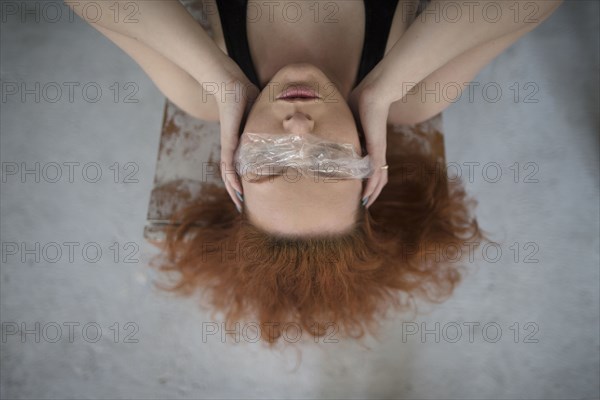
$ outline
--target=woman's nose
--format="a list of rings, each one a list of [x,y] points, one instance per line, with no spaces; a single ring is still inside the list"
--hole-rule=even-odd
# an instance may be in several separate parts
[[[309,133],[313,132],[314,126],[314,122],[312,118],[308,115],[300,112],[295,112],[295,113],[288,115],[283,122],[283,126],[286,132],[291,133],[296,133],[300,134],[305,133]]]

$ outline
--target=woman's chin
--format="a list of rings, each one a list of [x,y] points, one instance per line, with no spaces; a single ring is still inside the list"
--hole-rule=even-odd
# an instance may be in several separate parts
[[[311,86],[325,87],[327,85],[333,83],[329,77],[320,69],[314,65],[309,63],[296,63],[294,64],[289,64],[279,70],[273,77],[269,83],[270,85],[275,84],[280,85],[284,87],[293,84],[301,84]]]

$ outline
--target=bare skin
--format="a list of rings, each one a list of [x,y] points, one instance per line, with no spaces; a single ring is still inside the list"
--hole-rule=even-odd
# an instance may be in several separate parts
[[[248,42],[253,60],[261,60],[254,64],[262,87],[266,85],[280,69],[290,64],[307,63],[316,66],[335,82],[344,98],[348,97],[356,78],[363,44],[365,24],[364,6],[362,1],[346,1],[321,3],[285,1],[273,3],[271,11],[263,1],[251,0],[248,2],[249,20],[247,24]],[[386,48],[388,51],[406,30],[414,17],[414,12],[408,13],[402,11],[415,11],[418,0],[403,1],[397,6]],[[216,12],[207,15],[213,29],[215,42],[223,52],[227,53],[215,0],[206,0],[205,5]],[[296,11],[295,4],[300,6],[300,12]],[[294,8],[289,8],[289,4],[294,4]],[[289,42],[295,43],[290,47]]]
[[[421,90],[450,82],[467,83],[495,57],[544,20],[560,5],[561,0],[508,2],[479,1],[472,18],[468,18],[470,10],[463,10],[464,17],[455,22],[431,16],[444,7],[444,1],[432,0],[425,13],[430,17],[414,19],[416,0],[399,1],[394,17],[383,60],[353,90],[364,34],[364,9],[361,1],[295,2],[303,5],[302,14],[306,16],[293,23],[286,20],[281,12],[290,1],[278,1],[272,17],[262,2],[251,0],[248,7],[263,8],[262,17],[248,24],[248,41],[261,86],[278,79],[277,75],[289,66],[287,78],[275,83],[286,84],[299,80],[303,72],[292,67],[301,63],[314,69],[316,84],[321,78],[334,83],[339,100],[360,119],[375,172],[361,190],[357,182],[302,187],[297,183],[292,186],[280,182],[260,191],[230,175],[223,177],[232,200],[239,208],[244,207],[249,217],[267,229],[283,233],[339,232],[348,229],[362,198],[367,198],[367,208],[373,203],[387,182],[387,172],[377,168],[386,163],[386,123],[413,124],[427,120],[450,105],[448,101],[429,102],[418,95]],[[215,35],[211,40],[177,2],[141,1],[139,7],[143,17],[138,24],[118,24],[108,18],[91,24],[136,60],[166,96],[193,117],[221,122],[222,159],[229,165],[238,142],[237,133],[244,104],[233,104],[218,93],[203,92],[206,82],[230,82],[248,84],[247,78],[227,56],[217,13],[209,14]],[[311,116],[314,129],[324,134],[320,128],[331,121],[322,105],[309,110],[303,105],[282,113],[274,109],[256,112],[248,117],[248,127],[278,128],[281,132],[308,129]],[[337,140],[356,140],[355,129],[329,129],[327,134]],[[489,5],[499,7],[503,18],[493,23],[480,11]],[[337,6],[336,23],[327,23],[325,6],[332,3]],[[350,124],[353,116],[347,112],[336,116],[338,125]],[[523,19],[527,5],[533,5],[536,10],[533,20]],[[316,5],[322,12],[315,22],[314,11],[307,7]],[[515,4],[522,11],[520,19],[512,18]],[[247,196],[245,204],[236,197],[235,190]],[[208,9],[216,11],[216,5],[209,0],[205,0]],[[274,207],[278,209],[277,215],[267,213]],[[109,9],[103,15],[113,15]]]
[[[344,180],[319,177],[306,177],[292,171],[281,176],[274,177],[258,184],[242,177],[245,210],[250,221],[258,227],[282,236],[291,235],[311,235],[343,232],[351,228],[355,220],[362,190],[362,181],[357,179]],[[351,110],[336,86],[331,84],[328,76],[312,64],[290,64],[278,70],[270,81],[278,84],[265,88],[255,103],[244,127],[244,132],[264,133],[292,133],[300,135],[310,133],[318,136],[327,141],[352,144],[357,154],[362,154],[357,130]],[[322,99],[289,101],[276,100],[286,87],[297,85],[309,85],[321,95]]]

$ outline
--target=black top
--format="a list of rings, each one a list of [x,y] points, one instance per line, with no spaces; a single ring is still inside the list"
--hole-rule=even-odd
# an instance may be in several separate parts
[[[377,64],[383,58],[393,18],[398,0],[364,0],[365,14],[365,37],[359,67],[358,75],[354,87],[358,85],[362,80]],[[251,82],[260,87],[257,75],[253,64],[247,39],[246,20],[247,0],[216,0],[217,4],[228,54],[240,67]]]

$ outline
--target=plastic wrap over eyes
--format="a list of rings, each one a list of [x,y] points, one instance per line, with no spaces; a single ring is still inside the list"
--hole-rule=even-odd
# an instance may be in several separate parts
[[[259,176],[287,174],[290,168],[306,176],[312,176],[333,177],[341,179],[361,179],[370,176],[372,172],[368,155],[363,157],[357,154],[352,144],[331,142],[312,134],[301,134],[244,133],[240,139],[240,143],[234,156],[237,173],[241,176]]]

